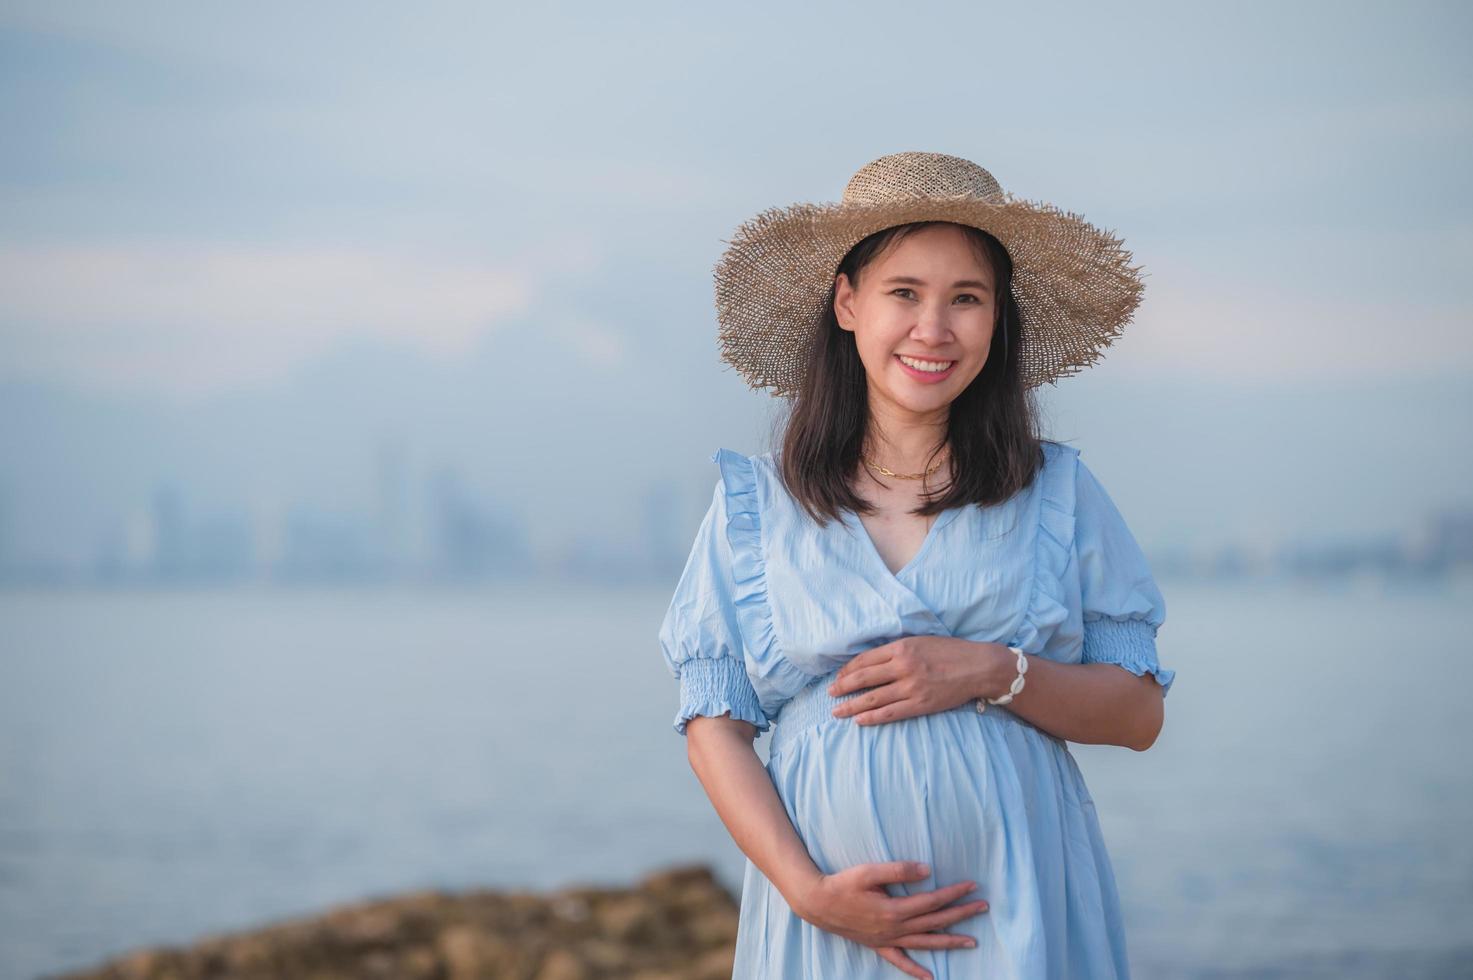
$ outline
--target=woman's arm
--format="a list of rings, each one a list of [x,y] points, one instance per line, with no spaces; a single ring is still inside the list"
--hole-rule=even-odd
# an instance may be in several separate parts
[[[1016,674],[1016,657],[1004,644],[976,642],[954,637],[910,636],[871,649],[849,660],[828,690],[834,696],[873,688],[833,709],[836,717],[853,716],[859,724],[883,723],[953,708],[977,697],[999,697],[1006,694]],[[1006,707],[1033,725],[1062,739],[1084,744],[1114,744],[1144,752],[1155,742],[1164,721],[1164,699],[1161,686],[1149,673],[1138,676],[1114,663],[1065,664],[1039,656],[1029,656],[1025,687]]]
[[[688,720],[686,737],[689,762],[733,840],[793,907],[803,888],[822,875],[798,836],[764,766],[752,746],[758,730],[751,723],[726,717],[697,716]]]
[[[1063,663],[1038,656],[1029,656],[1024,688],[1005,706],[1037,727],[1065,740],[1083,744],[1112,744],[1144,752],[1153,745],[1164,723],[1164,699],[1161,685],[1149,673],[1138,676],[1114,663]],[[980,689],[983,697],[1002,697],[1016,676],[1016,656],[1005,645],[984,644],[992,648],[990,677]]]
[[[699,716],[689,719],[686,732],[690,763],[734,841],[777,889],[799,917],[827,931],[875,949],[879,955],[909,975],[929,980],[929,974],[903,952],[903,948],[955,948],[975,946],[975,938],[964,934],[934,932],[987,910],[988,902],[978,900],[952,905],[976,889],[976,882],[966,881],[897,899],[885,890],[886,883],[920,881],[930,876],[930,869],[909,860],[858,865],[829,875],[821,871],[811,859],[752,744],[758,730],[751,723],[726,716]]]

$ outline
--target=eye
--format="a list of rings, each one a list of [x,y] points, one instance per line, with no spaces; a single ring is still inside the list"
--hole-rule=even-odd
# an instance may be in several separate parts
[[[912,291],[907,287],[900,287],[891,291],[893,294],[905,293],[909,293]]]
[[[963,298],[971,300],[975,303],[980,303],[981,299],[973,294],[961,294],[957,299],[963,299]]]

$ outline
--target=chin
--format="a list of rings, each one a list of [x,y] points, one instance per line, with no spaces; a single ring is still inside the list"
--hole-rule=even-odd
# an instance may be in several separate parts
[[[962,389],[954,389],[950,384],[935,386],[934,390],[922,394],[908,393],[901,397],[893,398],[897,404],[917,414],[932,413],[951,404]]]

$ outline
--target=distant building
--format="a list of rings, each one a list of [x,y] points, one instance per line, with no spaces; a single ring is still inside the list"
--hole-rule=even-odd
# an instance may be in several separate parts
[[[530,568],[532,559],[527,535],[520,523],[507,514],[498,512],[467,490],[458,470],[448,467],[437,473],[431,494],[431,512],[437,550],[434,572],[441,578],[470,579],[489,577],[521,577]]]

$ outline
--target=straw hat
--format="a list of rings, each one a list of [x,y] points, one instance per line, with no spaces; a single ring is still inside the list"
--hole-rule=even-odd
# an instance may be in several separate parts
[[[821,316],[830,298],[839,263],[854,245],[878,230],[918,221],[950,221],[986,230],[1005,246],[1014,264],[1012,288],[1023,322],[1020,356],[1023,381],[1028,388],[1075,373],[1094,362],[1130,321],[1144,290],[1140,270],[1118,237],[1048,203],[1021,201],[1004,192],[990,172],[971,161],[940,153],[906,152],[884,156],[864,166],[849,180],[840,203],[803,203],[767,209],[740,225],[714,270],[721,358],[737,369],[751,387],[792,398],[800,388]]]

